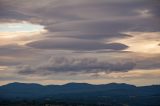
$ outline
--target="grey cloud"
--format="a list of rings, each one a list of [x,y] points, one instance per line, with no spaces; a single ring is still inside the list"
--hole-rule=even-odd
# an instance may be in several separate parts
[[[154,15],[155,17],[159,18],[160,16],[160,11],[159,13],[160,7],[160,1],[158,0],[153,0],[150,6],[149,5],[150,9],[150,13]]]
[[[131,25],[121,20],[121,22],[117,21],[98,20],[94,21],[80,21],[68,22],[60,24],[55,24],[46,26],[46,29],[52,32],[61,32],[62,35],[58,34],[60,35],[58,36],[63,36],[63,35],[68,36],[66,35],[74,37],[85,38],[89,37],[90,39],[97,38],[105,38],[120,37],[124,37],[125,35],[119,33],[123,32],[128,31],[127,28],[128,30],[131,26]],[[57,33],[53,34],[56,35],[56,34]]]
[[[18,60],[15,60],[15,58],[10,58],[4,57],[0,57],[0,66],[12,66],[21,64],[22,62]]]
[[[68,39],[73,38],[98,40],[105,39],[110,42],[114,42],[112,38],[116,39],[126,37],[131,37],[130,35],[126,35],[121,32],[136,31],[160,31],[160,26],[158,16],[158,7],[157,3],[153,3],[149,1],[141,0],[142,1],[134,0],[129,1],[125,0],[118,1],[114,0],[92,0],[92,2],[89,0],[61,0],[63,1],[55,0],[41,0],[38,2],[34,1],[20,0],[11,1],[11,0],[0,0],[1,7],[0,12],[3,15],[0,15],[0,19],[8,19],[8,21],[12,19],[19,20],[24,20],[35,23],[39,24],[44,25],[46,30],[48,30],[49,39],[57,37],[67,37]],[[88,49],[90,50],[105,49],[122,50],[128,47],[122,44],[117,44],[109,45],[98,42],[88,42],[87,44],[84,39],[84,44],[80,44],[89,46],[82,46],[77,43],[73,43],[73,41],[65,45],[61,42],[63,44],[58,44],[50,41],[46,44],[47,40],[42,41],[35,41],[27,45],[32,46],[39,48],[57,48],[55,49],[61,48],[68,49],[72,49],[76,50],[77,45],[78,46],[77,51],[79,49],[81,50]],[[140,17],[140,13],[136,12],[138,10],[144,10],[148,9],[151,14],[155,14],[151,17],[145,18]],[[76,46],[70,46],[71,43]],[[40,42],[45,44],[40,44]]]
[[[6,22],[13,22],[11,21],[15,22],[14,21],[20,22],[18,21],[26,21],[27,20],[28,21],[32,18],[34,18],[28,14],[25,14],[25,12],[21,12],[17,9],[12,7],[14,6],[10,5],[11,1],[7,1],[9,2],[2,0],[0,2],[0,20],[2,23],[4,19]]]
[[[7,76],[0,76],[0,81],[4,81],[13,80],[11,81],[17,80],[21,80],[25,78],[16,77],[14,76],[10,77],[12,76],[5,77]]]
[[[132,0],[128,1],[124,0],[118,1],[105,0],[101,0],[97,1],[98,0],[92,0],[92,2],[87,0],[75,0],[77,1],[69,0],[64,0],[60,1],[56,0],[40,0],[39,3],[34,1],[18,0],[13,1],[9,0],[1,0],[2,12],[3,13],[7,15],[8,11],[13,13],[9,13],[8,16],[14,19],[19,18],[19,14],[24,14],[29,16],[27,17],[28,16],[23,17],[23,15],[20,15],[23,18],[28,21],[32,21],[32,18],[37,18],[41,20],[41,24],[45,25],[48,29],[56,30],[54,29],[49,27],[51,23],[51,25],[57,23],[62,23],[70,21],[83,21],[94,20],[111,19],[115,21],[117,20],[121,23],[121,19],[130,19],[130,21],[131,22],[122,22],[125,24],[132,24],[134,23],[129,23],[132,22],[134,18],[135,19],[139,20],[138,15],[140,14],[135,11],[138,10],[150,9],[152,13],[153,14],[158,14],[157,9],[158,11],[158,7],[157,5],[155,6],[156,3],[144,0],[139,1],[137,0]],[[158,15],[154,15],[155,17],[152,17],[152,20],[156,19],[154,18]],[[146,22],[150,21],[150,19],[148,19]],[[16,15],[13,14],[17,14],[17,17],[13,17],[16,16]],[[146,27],[145,25],[141,28]],[[16,13],[13,12],[18,12],[18,15],[17,13]],[[140,19],[142,21],[137,21],[139,22],[143,21]],[[109,24],[111,23],[107,23],[105,24]],[[157,0],[152,0],[155,1]],[[14,15],[9,15],[12,14]],[[156,24],[158,23],[153,23]]]
[[[137,63],[140,63],[138,64],[137,65],[137,69],[143,69],[147,70],[154,69],[160,69],[160,60],[159,62],[160,58],[160,55],[159,54],[151,57],[148,57],[143,59],[137,60]]]
[[[102,49],[117,50],[122,50],[127,48],[129,47],[125,45],[120,43],[110,43],[106,44],[102,42],[99,42],[94,40],[90,40],[74,39],[60,38],[50,39],[35,41],[27,44],[27,46],[43,49],[50,49],[71,50],[97,50]]]
[[[62,32],[55,32],[53,33],[55,34],[51,33],[46,36],[50,38],[56,37],[63,38],[63,37],[74,38],[85,39],[89,39],[96,40],[94,39],[98,40],[107,38],[106,41],[108,39],[109,42],[109,39],[114,38],[120,38],[129,37],[133,37],[131,35],[116,33],[101,33],[103,32],[99,33],[97,33],[93,32],[95,33],[91,32],[84,32],[76,31],[78,32],[74,31],[64,31]]]
[[[34,55],[39,52],[37,51],[39,50],[33,50],[33,49],[26,46],[21,46],[17,44],[7,44],[9,45],[4,45],[0,46],[0,56],[4,56],[17,57],[21,57],[25,56],[26,57],[27,56],[28,58],[28,55],[31,56],[31,54]]]
[[[30,62],[35,59],[39,56],[40,56],[40,50],[33,49],[26,46],[19,45],[15,44],[11,44],[7,45],[1,45],[0,48],[0,66],[12,66],[20,64],[22,64],[26,63],[30,61]]]
[[[62,3],[62,1],[57,2],[63,5],[57,6],[55,6],[54,3],[52,3],[48,4],[46,9],[45,10],[42,8],[34,9],[34,12],[39,15],[44,16],[43,18],[53,18],[57,20],[62,20],[63,23],[63,21],[74,20],[93,19],[102,18],[111,18],[113,16],[124,16],[135,15],[135,13],[129,10],[133,10],[138,3],[135,5],[132,4],[134,3],[127,3],[127,4],[123,2],[121,6],[121,3],[118,4],[114,2],[108,3],[108,1],[95,1],[89,2],[81,0],[83,1],[79,2],[81,1],[77,1],[77,3],[74,1],[69,0],[66,2]],[[125,4],[125,9],[124,7]],[[120,11],[117,11],[118,10]]]
[[[44,75],[48,75],[56,73],[90,73],[104,72],[108,73],[113,72],[122,72],[130,70],[134,68],[135,67],[135,63],[129,62],[120,63],[116,62],[115,63],[104,61],[99,60],[96,58],[85,58],[65,57],[61,57],[57,58],[53,58],[47,62],[43,64],[38,65],[34,67],[26,66],[19,69],[18,73],[24,75],[33,74]]]
[[[121,32],[121,31],[123,32],[127,30],[127,28],[131,26],[132,25],[128,25],[130,24],[124,22],[124,20],[120,22],[116,21],[112,21],[100,20],[96,21],[98,20],[94,21],[78,21],[68,22],[60,24],[55,24],[46,26],[46,30],[47,29],[50,31],[56,32],[71,31],[83,32],[83,33],[87,32],[99,34],[100,32],[100,34],[103,33],[103,34],[112,33],[115,31],[116,32]]]
[[[10,20],[14,20],[13,19],[24,21],[29,19],[30,18],[32,17],[21,13],[19,13],[15,11],[10,10],[6,10],[2,9],[4,10],[0,10],[0,19],[3,19],[8,20],[6,19]]]
[[[155,56],[148,57],[136,56],[134,58],[133,53],[131,56],[131,54],[129,55],[128,53],[118,54],[110,53],[113,55],[117,55],[119,56],[117,57],[123,56],[120,58],[116,58],[117,56],[114,56],[110,58],[106,56],[98,57],[98,55],[96,56],[87,56],[87,57],[82,55],[81,57],[73,56],[51,57],[48,61],[46,61],[41,63],[34,66],[21,66],[21,68],[17,68],[19,74],[26,75],[32,74],[37,75],[53,75],[57,73],[61,73],[65,74],[69,73],[74,74],[84,73],[86,74],[91,73],[106,72],[104,73],[121,72],[125,72],[135,70],[146,70],[144,71],[155,69],[159,69],[160,67],[160,60],[159,62],[160,57],[159,55]],[[107,55],[106,53],[103,55]],[[125,57],[125,58],[123,57],[124,55]]]
[[[156,0],[96,0],[38,0],[38,2],[35,0],[0,0],[0,21],[5,19],[5,22],[9,22],[13,20],[33,22],[37,24],[45,25],[46,30],[48,30],[48,36],[42,40],[31,42],[26,45],[34,48],[31,48],[12,45],[0,46],[0,65],[16,65],[21,63],[30,64],[34,63],[37,64],[46,59],[42,54],[43,59],[39,59],[34,55],[37,55],[35,48],[43,49],[62,50],[86,51],[91,50],[106,50],[107,52],[105,52],[108,57],[103,57],[107,60],[100,60],[97,54],[94,58],[72,58],[66,56],[65,53],[63,58],[54,59],[44,64],[31,66],[18,67],[19,74],[43,74],[41,75],[49,74],[47,75],[57,72],[77,72],[94,73],[102,71],[107,72],[120,72],[129,71],[133,69],[159,69],[160,67],[159,56],[155,57],[142,59],[144,57],[135,57],[135,61],[126,61],[123,59],[128,58],[130,59],[134,57],[127,55],[123,56],[122,57],[119,51],[126,49],[129,46],[119,43],[113,43],[115,38],[116,39],[123,37],[131,37],[130,35],[126,35],[121,32],[128,31],[140,31],[145,32],[156,31],[160,31],[159,8],[160,1]],[[110,53],[108,56],[108,48],[117,53],[116,55],[122,58],[121,62],[112,61],[115,54]],[[138,10],[149,10],[150,17],[142,17]],[[37,62],[26,62],[24,58],[31,58]],[[105,43],[100,40],[104,39],[108,42]],[[78,54],[82,56],[82,53]],[[8,55],[11,58],[7,58]],[[108,58],[113,58],[109,60]]]
[[[110,39],[114,38],[131,37],[130,35],[126,35],[122,33],[125,32],[131,31],[150,32],[155,32],[160,31],[160,24],[157,24],[160,22],[158,19],[154,18],[144,18],[132,19],[128,18],[128,19],[123,18],[125,19],[107,20],[90,20],[76,21],[66,22],[58,24],[47,24],[45,28],[50,31],[48,32],[50,33],[49,37],[70,37],[88,39]]]

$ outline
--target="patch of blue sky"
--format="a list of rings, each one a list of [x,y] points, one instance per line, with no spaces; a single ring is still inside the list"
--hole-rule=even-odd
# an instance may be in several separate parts
[[[2,23],[4,24],[0,24],[0,32],[29,32],[38,31],[44,29],[44,26],[40,25],[33,24],[29,23]]]

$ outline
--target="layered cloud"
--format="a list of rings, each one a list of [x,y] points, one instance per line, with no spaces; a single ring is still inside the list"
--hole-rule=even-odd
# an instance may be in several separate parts
[[[49,39],[41,40],[29,43],[26,45],[33,47],[43,49],[50,49],[71,50],[97,50],[102,49],[117,50],[122,50],[127,48],[128,46],[125,45],[120,43],[110,43],[106,44],[102,42],[99,42],[95,40],[87,40],[77,39],[69,38],[71,39],[63,38],[55,38],[53,39]]]
[[[16,79],[17,80],[23,79],[24,81],[28,81],[27,77],[31,75],[37,76],[31,81],[35,81],[39,77],[47,77],[46,80],[50,80],[53,76],[55,80],[78,79],[79,81],[83,80],[84,76],[88,77],[89,76],[93,78],[97,75],[101,77],[103,81],[107,78],[112,78],[117,75],[121,79],[122,79],[121,75],[125,76],[136,77],[134,73],[142,72],[144,74],[139,76],[147,79],[148,71],[159,74],[157,71],[160,67],[160,27],[160,16],[159,12],[160,6],[160,2],[157,0],[119,0],[121,1],[113,0],[49,0],[38,0],[40,1],[32,0],[0,0],[0,67],[0,71],[5,75],[0,77],[0,80],[7,79],[3,77],[8,75],[8,80]],[[103,74],[107,75],[103,78]],[[23,78],[18,79],[18,76]],[[156,74],[150,74],[153,76]]]
[[[121,72],[130,70],[134,68],[135,64],[130,62],[119,63],[115,63],[99,60],[96,58],[84,58],[64,57],[61,57],[57,58],[51,59],[46,63],[44,63],[40,65],[35,67],[31,67],[27,66],[23,67],[22,68],[19,72],[21,74],[37,74],[44,75],[58,73],[70,73],[68,72],[75,73],[97,73],[103,71],[101,72],[106,72],[123,71]]]
[[[116,73],[122,72],[126,72],[134,70],[149,70],[158,69],[160,68],[159,63],[160,65],[160,60],[159,62],[160,57],[159,55],[155,56],[151,55],[152,56],[144,56],[144,57],[140,55],[134,56],[133,54],[129,54],[129,55],[128,57],[124,57],[122,57],[126,55],[127,56],[127,53],[121,54],[123,55],[120,55],[116,53],[117,56],[114,56],[114,55],[110,58],[106,58],[108,57],[104,54],[100,56],[96,55],[97,57],[93,56],[95,55],[89,56],[81,55],[81,57],[79,56],[75,56],[57,57],[52,57],[48,60],[37,65],[33,66],[25,66],[17,68],[19,70],[18,73],[24,75],[46,75],[46,76],[58,73],[74,73],[75,75],[81,73],[101,73],[99,72],[109,73],[118,72]],[[133,56],[131,57],[129,57],[129,56]],[[115,53],[110,53],[113,54]]]

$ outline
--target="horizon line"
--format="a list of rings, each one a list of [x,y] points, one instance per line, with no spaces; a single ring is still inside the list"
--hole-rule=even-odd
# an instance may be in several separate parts
[[[1,87],[6,85],[15,83],[24,84],[35,84],[43,86],[48,86],[53,85],[57,86],[55,85],[60,86],[61,86],[69,84],[83,84],[94,85],[98,85],[96,86],[100,85],[104,85],[115,84],[122,84],[131,85],[137,87],[142,87],[149,86],[153,86],[160,85],[160,84],[156,84],[144,85],[138,85],[140,86],[133,84],[126,83],[114,82],[108,83],[96,84],[84,82],[70,82],[62,84],[46,84],[34,83],[26,82],[22,82],[18,81],[20,82],[16,81],[15,82],[11,82],[1,85],[0,86]]]

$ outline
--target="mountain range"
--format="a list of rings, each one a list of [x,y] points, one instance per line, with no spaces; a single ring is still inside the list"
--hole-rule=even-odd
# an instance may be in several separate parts
[[[148,95],[146,96],[155,95],[160,95],[160,85],[156,85],[146,86],[136,87],[136,86],[123,83],[120,84],[116,83],[104,84],[98,85],[94,85],[86,83],[70,83],[62,85],[46,85],[46,86],[38,84],[30,83],[23,83],[13,82],[15,83],[10,83],[6,85],[0,86],[0,98],[12,98],[10,99],[21,98],[30,99],[47,97],[51,97],[56,95],[61,96],[59,95],[68,96],[72,96],[76,95],[83,96],[122,96],[143,96]]]
[[[36,100],[43,101],[49,100],[54,101],[72,102],[74,101],[81,102],[85,102],[97,103],[101,101],[105,103],[112,103],[116,101],[115,103],[118,103],[125,102],[133,104],[138,103],[141,105],[139,106],[146,106],[143,104],[147,103],[147,104],[151,103],[151,105],[154,104],[158,104],[153,106],[160,106],[160,101],[159,103],[160,97],[160,85],[141,86],[139,87],[136,86],[123,83],[114,83],[106,84],[94,85],[86,83],[70,83],[62,85],[43,85],[31,83],[23,83],[13,82],[15,83],[11,83],[1,86],[0,87],[0,103],[3,103],[4,100],[15,101],[27,100],[30,101]],[[135,104],[138,106],[140,105]]]

